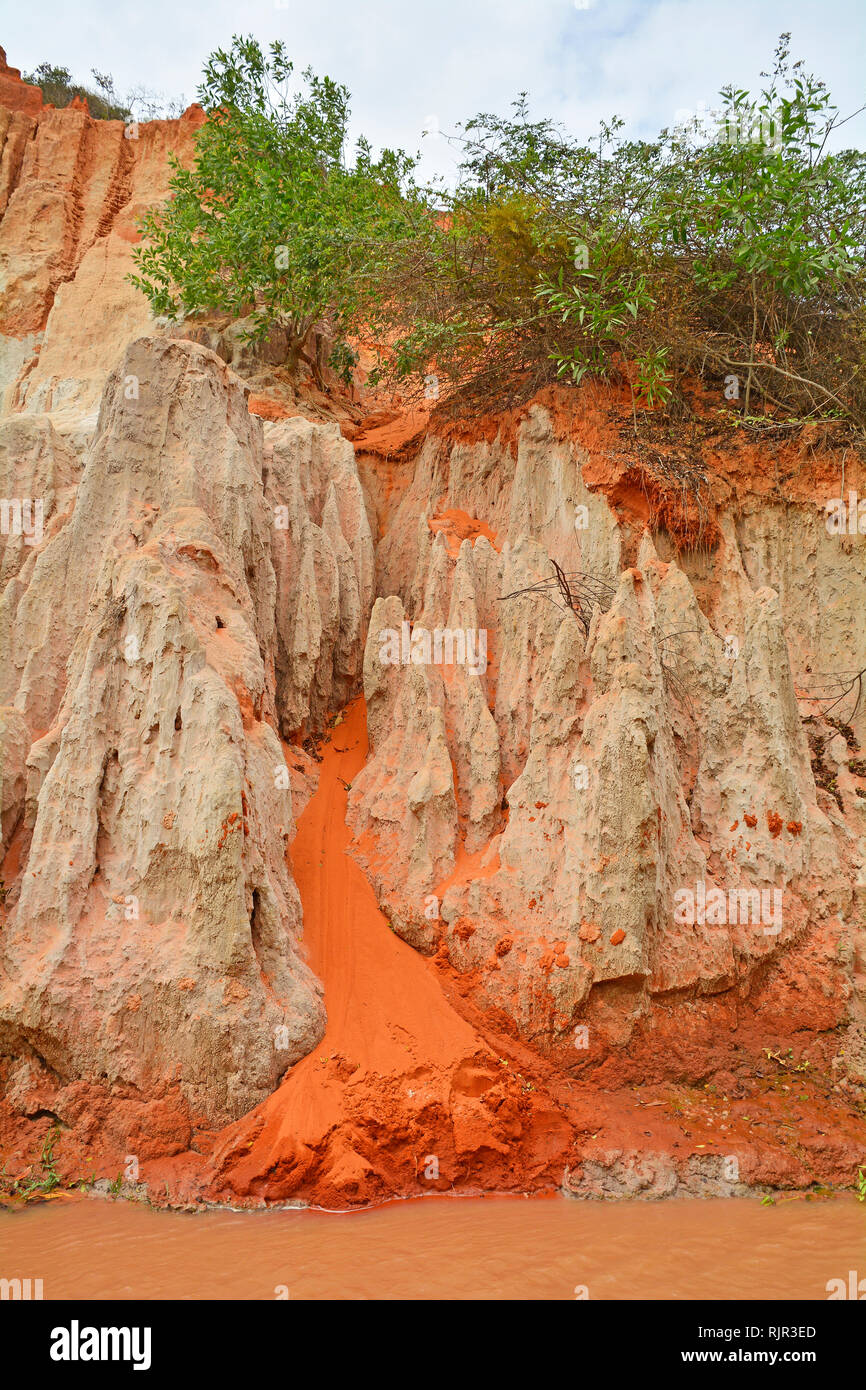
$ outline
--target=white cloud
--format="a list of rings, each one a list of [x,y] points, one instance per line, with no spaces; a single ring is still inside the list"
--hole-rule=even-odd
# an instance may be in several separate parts
[[[561,119],[576,135],[591,136],[601,118],[620,113],[633,134],[651,136],[681,108],[713,105],[719,87],[728,80],[752,89],[771,60],[779,32],[791,30],[793,54],[827,81],[842,111],[851,111],[864,100],[862,66],[854,57],[866,47],[866,8],[857,0],[754,0],[748,9],[718,0],[597,0],[585,10],[570,0],[445,0],[412,8],[405,0],[287,0],[284,8],[269,0],[240,5],[219,0],[191,5],[181,0],[154,0],[138,5],[92,0],[40,0],[39,6],[18,5],[3,23],[8,62],[27,70],[44,60],[68,66],[81,81],[93,67],[112,73],[121,92],[138,83],[192,101],[206,55],[217,46],[227,47],[234,32],[251,32],[263,41],[282,36],[299,70],[308,64],[346,84],[352,91],[354,122],[375,143],[425,149],[425,166],[446,172],[454,161],[444,140],[421,136],[431,116],[445,132],[481,109],[504,113],[519,90],[529,91],[533,113]],[[866,120],[862,117],[845,128],[850,142],[866,145]]]

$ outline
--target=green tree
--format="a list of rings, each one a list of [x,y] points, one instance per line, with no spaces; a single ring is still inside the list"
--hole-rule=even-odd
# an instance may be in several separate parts
[[[297,362],[311,327],[321,325],[334,342],[333,364],[347,374],[354,360],[345,335],[374,313],[385,292],[385,272],[391,244],[406,233],[407,202],[402,193],[414,163],[404,153],[386,150],[375,160],[365,139],[358,140],[353,162],[346,161],[350,99],[345,87],[305,69],[302,90],[292,90],[293,67],[280,40],[273,42],[267,55],[254,39],[234,37],[229,53],[218,49],[207,62],[199,96],[209,118],[197,135],[193,167],[185,169],[173,158],[170,201],[148,212],[140,226],[146,241],[135,253],[138,274],[132,277],[157,313],[173,317],[214,309],[252,318],[248,336],[257,339],[278,325],[288,335],[291,362]]]

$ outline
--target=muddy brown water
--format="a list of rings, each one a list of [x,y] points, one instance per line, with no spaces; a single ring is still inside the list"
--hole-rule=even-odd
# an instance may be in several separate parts
[[[374,1210],[338,1215],[308,1210],[257,1212],[208,1211],[198,1214],[163,1212],[124,1201],[81,1200],[0,1213],[0,1277],[42,1279],[44,1299],[395,1299],[575,1299],[583,1288],[590,1299],[826,1300],[828,1280],[866,1277],[866,1205],[845,1197],[824,1201],[784,1201],[766,1208],[757,1200],[676,1199],[663,1202],[584,1202],[555,1197],[546,1199],[448,1198],[397,1202]]]

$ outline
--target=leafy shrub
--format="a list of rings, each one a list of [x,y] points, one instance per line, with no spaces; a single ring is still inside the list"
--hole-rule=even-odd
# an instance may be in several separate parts
[[[515,104],[511,120],[481,114],[463,128],[460,177],[397,271],[397,301],[409,328],[393,338],[390,371],[400,377],[435,359],[437,374],[456,390],[486,398],[526,398],[553,378],[580,382],[586,374],[627,379],[647,405],[668,402],[690,375],[721,388],[726,381],[745,415],[758,408],[789,418],[839,417],[866,431],[864,252],[866,233],[866,161],[860,152],[826,153],[828,136],[840,121],[824,84],[789,65],[784,35],[768,83],[759,96],[725,87],[717,127],[703,142],[695,131],[664,130],[655,142],[620,140],[621,121],[603,125],[595,148],[572,142],[549,121],[530,122],[524,94]]]

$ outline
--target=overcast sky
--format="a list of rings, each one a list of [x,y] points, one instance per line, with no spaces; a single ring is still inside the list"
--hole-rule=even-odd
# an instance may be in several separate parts
[[[374,142],[426,150],[425,167],[446,172],[453,157],[442,139],[421,136],[426,124],[450,132],[458,121],[484,109],[504,113],[519,90],[529,91],[532,113],[562,120],[576,136],[591,136],[601,118],[621,114],[630,134],[651,136],[685,110],[713,106],[719,87],[728,81],[754,89],[783,29],[792,33],[792,53],[826,81],[845,115],[866,101],[866,3],[862,0],[633,0],[395,0],[203,0],[195,5],[185,0],[18,0],[6,6],[1,35],[9,63],[27,72],[44,60],[69,68],[78,81],[88,80],[91,68],[111,73],[121,94],[138,82],[169,96],[194,100],[204,58],[216,47],[228,47],[233,33],[252,33],[262,41],[283,37],[299,70],[308,65],[346,84],[352,93],[353,124]],[[866,117],[846,126],[847,143],[866,148]]]

